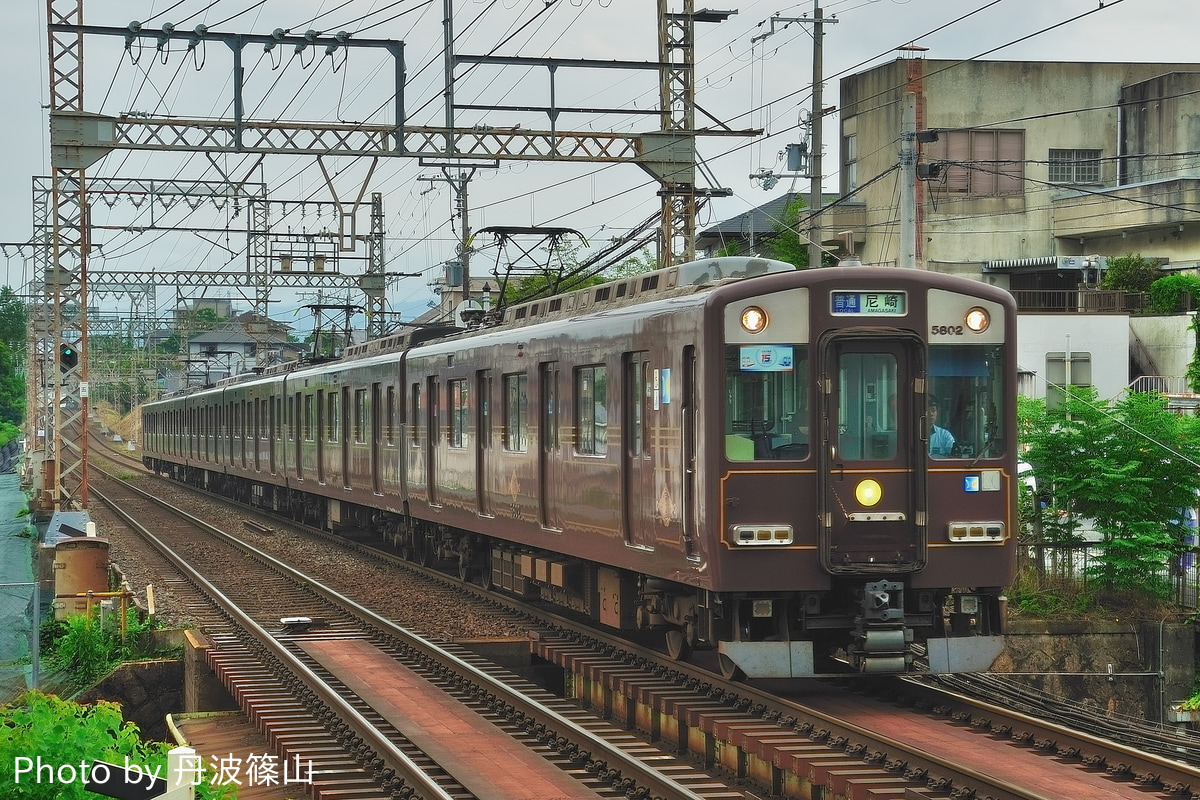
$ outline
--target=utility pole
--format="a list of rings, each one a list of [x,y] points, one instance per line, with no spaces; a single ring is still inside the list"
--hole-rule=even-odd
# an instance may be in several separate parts
[[[900,247],[899,266],[905,268],[917,268],[916,243],[916,185],[917,143],[916,124],[916,94],[907,91],[903,96],[900,162],[901,167],[900,220]]]
[[[813,85],[811,146],[810,155],[810,196],[809,201],[810,219],[808,252],[810,268],[820,267],[822,263],[821,228],[821,214],[823,202],[822,181],[822,156],[823,138],[822,133],[824,112],[823,105],[823,13],[819,5],[820,0],[814,0],[813,25]]]
[[[752,38],[752,42],[763,40],[774,33],[776,24],[809,23],[813,24],[812,91],[812,110],[809,118],[811,126],[810,136],[811,142],[807,166],[810,181],[809,202],[808,254],[810,267],[821,267],[823,253],[820,215],[823,203],[822,177],[823,71],[823,47],[824,23],[837,24],[837,19],[824,20],[819,0],[814,0],[813,18],[801,17],[784,18],[777,15],[770,18],[770,27],[768,32]]]
[[[460,238],[456,248],[462,272],[462,300],[470,300],[470,242],[472,235],[469,220],[469,199],[468,184],[473,177],[477,168],[473,166],[469,167],[441,165],[443,177],[420,176],[418,180],[429,182],[444,181],[450,185],[455,195],[455,214],[461,221]],[[449,280],[446,287],[450,286]]]

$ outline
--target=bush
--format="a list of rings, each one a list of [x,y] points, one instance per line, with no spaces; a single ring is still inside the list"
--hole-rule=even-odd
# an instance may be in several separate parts
[[[1109,259],[1100,284],[1101,288],[1122,290],[1133,292],[1149,292],[1152,283],[1162,274],[1157,263],[1149,261],[1141,256],[1131,254]]]
[[[1174,274],[1159,278],[1152,283],[1149,288],[1152,312],[1163,314],[1175,313],[1179,307],[1181,298],[1186,294],[1191,294],[1193,308],[1200,297],[1200,277],[1184,274]]]
[[[109,615],[103,624],[95,615],[90,619],[85,615],[73,615],[64,621],[48,620],[42,625],[40,633],[41,650],[50,668],[70,674],[70,684],[80,688],[88,686],[112,670],[122,661],[153,655],[138,652],[136,646],[140,634],[156,627],[156,620],[142,621],[136,609],[130,608],[127,613],[125,640],[122,644],[119,629],[119,615]]]
[[[160,769],[160,776],[166,773],[168,746],[162,743],[142,741],[137,725],[123,720],[119,704],[106,701],[83,705],[34,691],[19,696],[14,702],[0,706],[0,762],[13,771],[13,779],[5,788],[5,797],[24,798],[31,800],[83,800],[98,796],[85,790],[79,766],[97,760],[119,764],[128,762]],[[16,780],[17,759],[39,759],[56,767],[70,764],[74,781],[67,777],[67,773],[56,772],[54,781],[37,780],[31,772],[18,784]],[[213,800],[236,797],[236,786],[215,787],[203,784],[196,787],[198,797]]]

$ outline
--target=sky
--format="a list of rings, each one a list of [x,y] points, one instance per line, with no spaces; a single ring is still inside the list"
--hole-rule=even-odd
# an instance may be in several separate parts
[[[899,47],[915,42],[930,59],[1187,62],[1200,60],[1193,33],[1200,27],[1200,1],[1175,0],[819,0],[824,18],[824,106],[837,106],[839,78],[896,59]],[[388,307],[410,319],[429,307],[430,281],[455,254],[461,222],[452,220],[456,192],[441,170],[410,159],[325,158],[328,184],[315,158],[287,155],[265,157],[114,151],[86,171],[90,178],[222,180],[222,176],[259,183],[281,204],[271,221],[273,234],[296,239],[338,229],[335,200],[350,209],[362,192],[363,206],[354,218],[358,233],[369,232],[369,194],[383,195],[386,270],[418,276],[389,281]],[[787,172],[779,154],[802,137],[811,102],[812,25],[784,21],[813,15],[814,1],[696,2],[696,7],[738,11],[723,22],[696,25],[696,105],[734,130],[764,129],[762,136],[701,137],[697,151],[711,177],[697,183],[731,190],[730,197],[714,200],[696,223],[698,230],[792,190],[808,192],[808,180],[781,175],[769,191],[758,175]],[[93,0],[82,4],[85,25],[121,28],[136,20],[148,31],[170,23],[185,31],[202,24],[222,33],[256,34],[348,31],[354,39],[393,39],[405,42],[405,107],[409,125],[444,125],[443,0]],[[549,226],[575,229],[597,248],[658,211],[657,185],[634,164],[570,164],[509,161],[477,168],[466,187],[469,226]],[[656,61],[656,3],[649,0],[456,0],[452,15],[458,54]],[[0,130],[0,283],[19,290],[31,279],[30,249],[14,247],[33,236],[33,177],[50,175],[48,120],[49,90],[45,2],[10,2],[0,40],[0,100],[10,119]],[[181,41],[157,51],[153,39],[126,49],[123,37],[90,35],[84,38],[84,111],[112,115],[128,112],[199,119],[230,118],[232,51],[215,41],[189,51]],[[392,83],[389,63],[379,50],[361,47],[333,54],[249,45],[244,49],[246,117],[304,122],[391,122]],[[143,271],[246,270],[243,209],[209,203],[160,205],[96,199],[92,210],[93,242],[89,276],[111,269]],[[653,71],[562,68],[554,75],[555,102],[561,107],[644,111],[658,108],[658,78]],[[545,67],[483,66],[456,72],[455,99],[462,105],[549,106],[550,80]],[[658,127],[655,115],[593,112],[560,114],[557,130],[637,133]],[[545,113],[461,109],[457,124],[549,130]],[[159,288],[153,298],[99,294],[90,299],[102,309],[166,315],[178,299],[173,290]],[[519,245],[501,249],[485,234],[474,241],[473,276],[521,261]],[[319,300],[312,292],[279,291],[271,315],[304,328],[311,319],[300,307]],[[824,187],[837,189],[837,113],[824,123]],[[361,272],[362,247],[345,262],[344,271]],[[173,223],[201,229],[181,234],[162,230]],[[205,297],[237,296],[232,290],[209,288]],[[319,301],[362,303],[361,297],[324,297]]]

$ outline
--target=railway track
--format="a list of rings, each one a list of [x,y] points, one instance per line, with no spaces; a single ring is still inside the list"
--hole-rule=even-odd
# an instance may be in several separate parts
[[[533,787],[549,779],[526,761],[519,769],[510,760],[484,771],[470,757],[479,743],[440,744],[413,719],[413,703],[428,706],[437,694],[454,693],[469,700],[483,717],[471,727],[474,737],[501,730],[503,737],[522,739],[547,755],[553,771],[576,779],[580,788],[559,796],[610,797],[625,795],[683,800],[732,800],[746,795],[684,761],[628,741],[628,733],[476,657],[463,647],[432,644],[230,535],[174,509],[169,543],[146,529],[145,533],[213,606],[204,623],[215,646],[207,652],[210,665],[284,759],[317,753],[317,794],[368,796],[368,784],[375,782],[379,797],[488,797],[487,786],[520,776],[521,785]],[[162,502],[111,478],[95,488],[97,496],[133,527],[154,516],[148,504]],[[399,701],[382,690],[400,682],[423,694],[418,702],[410,694]],[[203,561],[207,573],[221,573],[209,580],[188,564]],[[421,737],[409,737],[408,726],[422,729]],[[279,627],[281,608],[292,622]],[[338,660],[349,652],[356,654],[349,664]],[[360,671],[369,663],[369,680]]]
[[[438,579],[510,614],[537,614],[536,652],[566,670],[570,698],[614,716],[617,725],[637,732],[763,793],[804,795],[816,786],[836,787],[837,793],[898,790],[898,796],[1025,798],[1048,797],[1198,797],[1200,776],[1193,767],[1021,715],[999,714],[996,708],[959,694],[892,682],[871,682],[872,691],[886,699],[864,698],[865,681],[849,689],[808,681],[806,689],[730,684],[698,666],[666,662],[661,653],[587,629],[570,620],[539,611],[443,576]],[[884,729],[918,731],[938,742],[943,752],[911,735],[880,736]],[[372,550],[371,558],[392,558]],[[359,550],[371,550],[359,544],[345,543]],[[902,707],[887,701],[903,699]]]

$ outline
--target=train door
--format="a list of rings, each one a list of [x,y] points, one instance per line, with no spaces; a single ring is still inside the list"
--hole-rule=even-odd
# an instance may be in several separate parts
[[[623,517],[627,543],[631,545],[652,548],[655,534],[654,526],[655,480],[649,427],[650,393],[652,389],[649,354],[645,352],[626,353],[624,360],[624,392],[623,405],[626,417],[623,423]]]
[[[440,404],[438,379],[430,375],[427,379],[427,400],[426,475],[427,503],[431,506],[438,506],[437,489],[436,451],[440,440],[440,431],[439,408]]]
[[[821,388],[824,402],[820,474],[823,483],[821,497],[821,553],[823,566],[831,572],[899,573],[920,570],[926,562],[926,536],[924,467],[926,462],[920,432],[924,412],[925,380],[921,343],[916,339],[835,334],[822,341]]]
[[[476,476],[477,514],[486,517],[494,516],[490,499],[489,480],[493,470],[492,463],[492,418],[491,413],[492,391],[492,378],[490,370],[481,370],[476,373]]]
[[[353,410],[350,403],[350,387],[343,387],[341,391],[341,400],[340,407],[341,453],[340,462],[343,487],[347,489],[351,487],[351,473],[350,450],[351,439],[355,432],[351,425],[351,414]]]
[[[682,416],[683,449],[682,466],[684,472],[681,511],[683,539],[685,554],[688,558],[699,560],[695,545],[695,538],[699,529],[697,522],[698,513],[695,492],[697,466],[696,459],[696,444],[698,419],[697,414],[696,381],[696,359],[695,346],[689,345],[684,348],[682,361],[683,373],[681,408]]]
[[[375,495],[382,495],[382,468],[381,457],[382,437],[381,403],[382,397],[381,384],[377,382],[372,384],[370,401],[369,422],[370,426],[369,439],[371,448],[370,457],[370,466],[372,490]]]
[[[254,406],[253,421],[254,425],[250,440],[254,450],[254,471],[258,472],[263,470],[263,397],[256,397],[254,400]]]
[[[315,434],[317,478],[319,484],[324,484],[326,479],[326,473],[324,456],[325,452],[325,441],[326,437],[323,423],[326,403],[325,403],[325,390],[317,390],[316,395],[315,422]]]
[[[560,376],[558,362],[545,362],[539,366],[539,436],[541,444],[539,448],[539,498],[540,522],[543,527],[556,530],[561,529],[560,506],[563,490],[562,455],[560,451]]]

